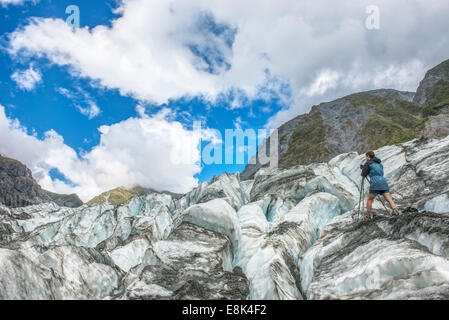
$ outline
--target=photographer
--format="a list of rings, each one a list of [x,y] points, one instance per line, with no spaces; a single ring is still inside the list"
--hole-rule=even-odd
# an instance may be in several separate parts
[[[392,215],[399,215],[399,211],[396,206],[392,199],[391,195],[389,191],[389,186],[384,176],[383,166],[380,159],[376,157],[374,152],[371,150],[366,153],[366,163],[363,165],[361,174],[364,179],[369,175],[371,180],[370,181],[370,189],[367,202],[367,214],[363,216],[365,221],[369,217],[372,207],[372,203],[377,195],[382,195],[389,203],[392,210]]]

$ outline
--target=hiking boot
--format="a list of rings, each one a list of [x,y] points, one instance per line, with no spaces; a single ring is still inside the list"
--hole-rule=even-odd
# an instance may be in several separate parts
[[[366,222],[372,219],[373,217],[371,213],[369,212],[365,212],[363,215],[363,222]]]
[[[399,216],[400,214],[399,210],[396,208],[393,209],[391,214],[394,216]]]

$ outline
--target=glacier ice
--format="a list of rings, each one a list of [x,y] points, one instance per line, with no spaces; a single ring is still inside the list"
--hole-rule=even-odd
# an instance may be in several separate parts
[[[374,218],[366,223],[352,218],[358,204],[361,178],[359,166],[365,157],[354,153],[341,154],[328,162],[288,168],[261,169],[252,180],[241,181],[239,174],[224,174],[200,185],[179,199],[174,199],[170,195],[154,193],[133,198],[121,205],[99,204],[90,207],[66,208],[50,203],[15,209],[0,206],[0,299],[410,299],[449,298],[449,223],[448,204],[449,138],[439,140],[418,140],[379,149],[375,152],[383,161],[393,198],[404,212],[398,217],[391,217],[376,200]]]
[[[38,265],[19,252],[1,248],[0,251],[0,266],[1,270],[0,293],[0,300],[23,299],[32,299],[36,300],[47,299],[51,299],[53,296],[52,292]]]
[[[427,212],[428,211],[439,213],[449,213],[449,198],[448,194],[443,194],[429,200],[425,203],[424,208]]]
[[[109,255],[116,265],[125,272],[128,272],[131,268],[136,266],[142,263],[150,244],[146,239],[137,239],[122,247],[116,249],[112,251]]]
[[[378,225],[379,221],[375,221],[359,226],[354,232],[354,227],[360,222],[352,222],[349,216],[336,220],[325,228],[325,236],[321,237],[305,254],[301,266],[301,272],[304,276],[301,284],[302,288],[308,299],[408,299],[441,298],[447,297],[449,290],[449,260],[445,257],[433,254],[415,241],[405,238],[400,238],[383,231]]]
[[[185,210],[182,217],[182,222],[190,222],[198,225],[210,230],[222,233],[228,236],[232,242],[236,245],[237,215],[233,207],[231,207],[224,199],[216,199],[203,203],[194,205]]]

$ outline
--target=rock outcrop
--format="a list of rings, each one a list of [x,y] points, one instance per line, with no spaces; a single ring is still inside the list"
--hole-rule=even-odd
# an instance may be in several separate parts
[[[63,195],[50,192],[42,189],[34,179],[30,170],[23,164],[16,160],[4,157],[0,155],[0,204],[12,207],[20,207],[53,201],[54,202],[61,206],[74,207],[78,207],[83,204],[76,194],[68,195]]]
[[[403,212],[399,217],[392,217],[377,199],[374,204],[375,214],[372,220],[363,223],[357,215],[361,180],[359,167],[364,157],[354,152],[341,154],[327,162],[296,166],[285,169],[260,169],[253,180],[241,181],[239,174],[224,174],[177,199],[168,194],[152,193],[135,197],[120,205],[104,204],[68,208],[49,203],[13,209],[0,205],[0,299],[449,299],[449,137],[442,139],[421,139],[378,149],[376,153],[383,161],[393,197]]]
[[[423,80],[421,81],[413,100],[414,101],[422,105],[423,105],[429,102],[433,99],[442,100],[441,96],[437,98],[438,92],[435,92],[449,83],[449,60],[446,60],[437,66],[428,71],[425,76]],[[440,94],[443,92],[439,92]]]

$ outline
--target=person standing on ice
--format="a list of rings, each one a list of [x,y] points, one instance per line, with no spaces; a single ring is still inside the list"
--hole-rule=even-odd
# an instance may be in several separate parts
[[[370,189],[367,202],[367,216],[369,216],[372,208],[372,203],[377,195],[382,195],[389,203],[392,210],[392,215],[399,215],[399,211],[396,206],[393,200],[389,191],[389,186],[384,176],[383,166],[380,159],[376,157],[374,151],[370,150],[365,154],[366,158],[366,162],[363,167],[361,174],[364,180],[369,174],[370,178]]]

